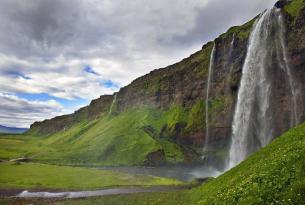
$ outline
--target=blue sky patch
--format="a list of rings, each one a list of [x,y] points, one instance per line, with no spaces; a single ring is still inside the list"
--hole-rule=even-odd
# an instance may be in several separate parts
[[[94,69],[89,66],[86,66],[84,69],[85,72],[95,75],[100,76],[100,74],[99,74],[93,70]]]
[[[39,94],[31,93],[16,93],[16,96],[32,101],[34,100],[45,101],[50,100],[54,100],[61,104],[64,108],[69,109],[78,108],[81,106],[88,105],[90,101],[86,99],[78,98],[73,100],[69,100],[52,96],[46,93],[37,93]]]
[[[103,87],[109,88],[113,88],[116,89],[120,87],[120,85],[119,84],[114,82],[110,80],[107,80],[103,81],[99,84]]]

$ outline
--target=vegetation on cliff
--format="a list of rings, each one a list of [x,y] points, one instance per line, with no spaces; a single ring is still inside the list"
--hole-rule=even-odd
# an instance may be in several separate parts
[[[297,17],[298,16],[300,11],[304,5],[304,0],[296,0],[292,1],[289,5],[288,3],[284,8],[285,11],[289,14],[294,17]]]

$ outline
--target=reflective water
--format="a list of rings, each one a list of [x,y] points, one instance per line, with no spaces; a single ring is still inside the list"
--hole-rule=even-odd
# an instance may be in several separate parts
[[[63,192],[30,192],[26,190],[22,192],[15,197],[20,198],[81,198],[99,196],[113,195],[122,194],[143,193],[150,192],[159,192],[172,190],[176,190],[179,188],[171,187],[152,187],[148,188],[132,187],[128,187],[124,188],[116,188],[100,190],[88,191]]]
[[[187,182],[194,180],[192,179],[201,178],[214,177],[219,175],[221,172],[217,171],[215,168],[209,167],[205,165],[175,165],[177,166],[173,166],[151,167],[128,167],[124,166],[118,167],[102,167],[101,169],[118,171],[133,174],[139,174],[156,176],[176,179]]]
[[[213,168],[202,165],[181,165],[177,166],[173,166],[151,167],[128,167],[124,166],[118,167],[101,167],[97,169],[107,170],[118,171],[131,174],[138,174],[154,176],[171,178],[176,179],[187,182],[200,178],[201,179],[218,176],[220,173]],[[115,188],[98,190],[90,191],[80,191],[58,192],[31,192],[26,190],[15,196],[19,198],[78,198],[100,196],[110,195],[125,194],[139,193],[154,192],[171,191],[184,189],[187,187],[179,186],[153,186],[151,187],[133,187]]]

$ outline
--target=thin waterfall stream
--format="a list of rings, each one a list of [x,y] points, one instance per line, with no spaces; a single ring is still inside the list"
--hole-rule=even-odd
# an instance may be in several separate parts
[[[212,76],[213,72],[214,62],[215,50],[216,50],[215,46],[215,42],[214,42],[210,57],[209,67],[208,72],[207,86],[206,91],[205,108],[205,114],[206,132],[204,145],[204,149],[202,149],[206,152],[208,149],[210,135],[209,124],[210,119],[209,118],[209,99]]]
[[[230,90],[230,83],[232,75],[233,69],[234,68],[233,63],[231,63],[232,58],[233,54],[232,54],[234,47],[234,46],[236,35],[237,34],[233,33],[232,38],[229,49],[227,56],[226,62],[227,62],[226,66],[229,66],[229,70],[228,75],[226,82],[226,88],[225,92],[228,94]]]
[[[279,37],[281,46],[282,54],[283,54],[284,68],[287,74],[289,84],[291,93],[291,114],[290,127],[292,127],[296,126],[299,122],[297,110],[297,96],[298,92],[292,76],[290,65],[287,54],[287,50],[284,38],[285,32],[285,26],[283,21],[283,17],[281,11],[282,10],[277,10],[278,16],[278,17]]]
[[[114,105],[116,102],[117,97],[117,93],[115,93],[113,99],[112,103],[110,107],[108,115],[111,115],[113,110]]]

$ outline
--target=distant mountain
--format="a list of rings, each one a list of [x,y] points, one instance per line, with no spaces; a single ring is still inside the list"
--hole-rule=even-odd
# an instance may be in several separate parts
[[[8,127],[0,125],[0,133],[8,133],[12,134],[15,133],[13,134],[23,133],[28,130],[26,129],[28,128],[24,128]]]

